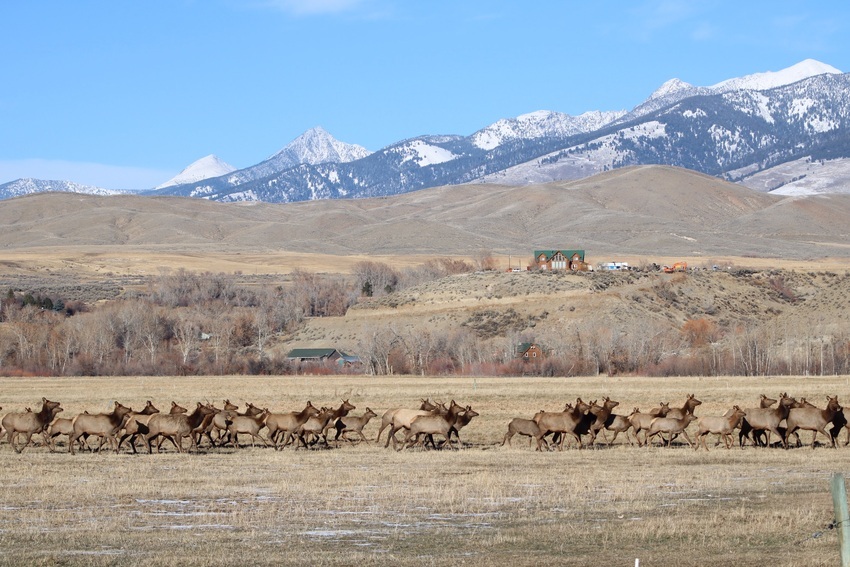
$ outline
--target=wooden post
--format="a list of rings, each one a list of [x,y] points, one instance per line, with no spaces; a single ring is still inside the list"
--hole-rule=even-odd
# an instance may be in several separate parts
[[[835,520],[837,524],[840,546],[841,567],[850,567],[850,514],[848,514],[848,504],[844,474],[836,473],[832,476],[831,483],[831,490],[834,508]]]

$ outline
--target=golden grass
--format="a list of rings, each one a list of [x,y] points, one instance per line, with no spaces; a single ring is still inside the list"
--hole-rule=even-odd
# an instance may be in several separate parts
[[[349,397],[361,414],[367,405],[379,413],[392,406],[414,407],[422,396],[470,404],[482,414],[461,432],[468,447],[460,451],[415,451],[398,453],[372,445],[344,446],[331,450],[226,449],[181,456],[171,451],[158,455],[49,453],[45,447],[30,447],[21,456],[0,445],[0,561],[4,564],[230,565],[239,561],[253,564],[394,565],[540,565],[633,564],[638,557],[643,565],[831,565],[837,562],[838,545],[835,531],[810,539],[833,519],[827,480],[834,471],[850,472],[850,449],[739,450],[638,449],[622,444],[595,450],[536,453],[517,437],[511,449],[498,447],[509,419],[530,416],[539,409],[555,410],[579,396],[586,400],[608,395],[622,402],[617,414],[667,401],[680,405],[688,392],[703,400],[697,415],[718,415],[734,403],[753,405],[761,392],[775,397],[781,390],[819,402],[828,393],[846,397],[848,378],[555,378],[299,377],[0,379],[4,411],[35,407],[42,396],[62,401],[66,416],[85,410],[105,411],[114,398],[138,408],[149,398],[166,410],[172,399],[186,406],[197,400],[252,402],[280,411],[298,409],[309,399],[316,405],[334,405]],[[380,419],[374,418],[365,430],[373,440]]]

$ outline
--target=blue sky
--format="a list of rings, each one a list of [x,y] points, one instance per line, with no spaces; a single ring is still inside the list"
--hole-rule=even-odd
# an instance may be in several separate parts
[[[600,2],[488,0],[156,0],[143,2],[44,1],[3,3],[0,10],[4,25],[0,38],[3,84],[0,95],[0,184],[21,177],[68,180],[110,188],[148,188],[163,182],[200,157],[213,153],[238,168],[264,160],[310,127],[322,126],[338,139],[374,150],[400,140],[424,134],[469,134],[498,120],[541,109],[577,114],[590,110],[630,109],[673,76],[696,85],[711,85],[731,77],[782,69],[809,57],[850,72],[850,3],[844,1],[638,0]]]

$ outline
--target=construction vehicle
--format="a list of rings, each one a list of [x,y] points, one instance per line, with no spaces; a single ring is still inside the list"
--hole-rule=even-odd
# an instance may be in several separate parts
[[[688,267],[686,262],[675,262],[672,266],[664,265],[662,268],[663,272],[665,273],[686,272]]]

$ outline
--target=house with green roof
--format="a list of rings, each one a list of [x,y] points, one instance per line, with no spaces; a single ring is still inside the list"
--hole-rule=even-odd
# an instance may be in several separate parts
[[[359,357],[347,354],[344,352],[334,348],[297,348],[291,350],[287,356],[287,360],[303,363],[315,363],[336,362],[341,365],[355,364],[360,362]]]
[[[542,270],[570,270],[574,271],[586,269],[585,258],[585,251],[580,249],[564,249],[560,250],[534,250],[535,268]]]

